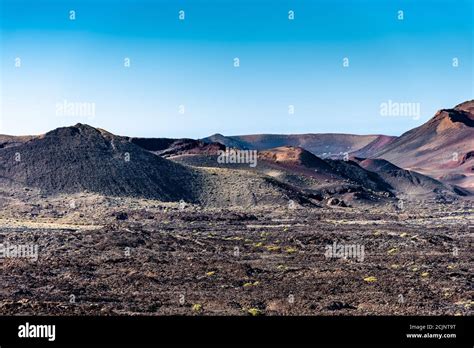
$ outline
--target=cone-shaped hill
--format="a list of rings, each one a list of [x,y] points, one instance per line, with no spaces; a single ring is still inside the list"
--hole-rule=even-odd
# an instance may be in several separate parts
[[[0,176],[28,186],[40,188],[45,194],[66,193],[89,191],[106,195],[147,197],[164,201],[174,201],[182,199],[191,202],[196,200],[198,188],[194,181],[200,177],[198,173],[189,168],[159,157],[128,141],[127,139],[87,125],[79,124],[71,127],[59,128],[32,139],[18,146],[0,149]]]

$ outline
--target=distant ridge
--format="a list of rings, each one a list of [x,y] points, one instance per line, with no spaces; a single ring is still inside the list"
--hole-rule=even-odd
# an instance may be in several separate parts
[[[280,134],[261,134],[233,136],[224,136],[220,134],[213,135],[202,140],[206,142],[217,142],[229,147],[235,147],[245,149],[265,150],[285,146],[301,147],[318,156],[335,156],[356,151],[379,139],[381,137],[388,137],[380,135],[362,135],[327,133],[329,134],[292,134],[288,135]]]

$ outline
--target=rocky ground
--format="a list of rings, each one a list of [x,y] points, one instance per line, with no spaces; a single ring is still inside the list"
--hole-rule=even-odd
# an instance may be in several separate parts
[[[156,201],[125,198],[113,198],[90,194],[44,197],[34,192],[24,192],[30,199],[3,199],[0,218],[0,243],[12,245],[31,244],[39,246],[38,260],[8,257],[0,259],[0,315],[34,314],[39,315],[295,315],[469,315],[473,301],[472,270],[472,239],[474,235],[474,223],[472,201],[461,201],[443,205],[426,202],[414,202],[399,206],[343,208],[339,207],[306,208],[290,202],[288,206],[223,209],[204,209],[183,203],[161,203]],[[360,254],[343,257],[327,255],[325,247],[334,243],[365,248],[363,258]]]

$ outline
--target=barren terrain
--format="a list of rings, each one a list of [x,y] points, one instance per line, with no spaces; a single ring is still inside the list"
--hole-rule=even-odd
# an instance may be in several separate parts
[[[23,210],[32,210],[19,201],[4,210],[0,223],[0,243],[39,245],[39,257],[36,262],[23,258],[3,259],[0,265],[0,314],[71,315],[75,314],[126,315],[378,315],[428,314],[468,315],[472,305],[472,265],[473,209],[470,200],[443,205],[428,202],[408,204],[401,209],[395,206],[357,208],[285,206],[277,208],[260,206],[243,209],[202,209],[197,206],[140,199],[105,197],[93,194],[41,197],[30,191],[30,200],[37,209],[28,216]],[[335,242],[365,246],[365,259],[325,257],[325,247]]]

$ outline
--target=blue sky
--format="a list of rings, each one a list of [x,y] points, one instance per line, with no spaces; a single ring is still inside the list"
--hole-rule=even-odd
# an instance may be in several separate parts
[[[440,108],[448,108],[473,97],[473,2],[469,0],[284,0],[93,0],[0,0],[1,134],[38,134],[57,127],[83,122],[123,135],[163,137],[203,137],[218,132],[226,135],[260,133],[322,133],[326,132],[398,135],[426,121]],[[421,117],[385,117],[380,114],[380,104],[388,101],[420,103]],[[58,113],[57,105],[65,102],[95,105],[94,113],[90,115],[75,113],[68,115]],[[69,10],[76,11],[76,20],[69,20]],[[179,10],[185,10],[185,21],[179,21]],[[295,20],[288,20],[288,10],[294,10]],[[234,57],[240,58],[240,67],[234,67]],[[399,9],[404,12],[404,20],[397,19]],[[125,57],[130,58],[130,68],[124,67]],[[453,58],[458,58],[459,67],[452,67]],[[349,67],[343,67],[344,57],[349,58]],[[21,58],[21,67],[15,67],[16,58]],[[294,105],[294,114],[288,114],[289,105]],[[184,114],[180,113],[180,105],[184,105]]]

